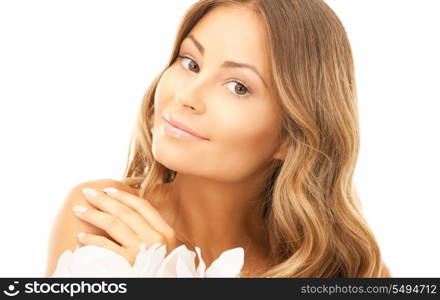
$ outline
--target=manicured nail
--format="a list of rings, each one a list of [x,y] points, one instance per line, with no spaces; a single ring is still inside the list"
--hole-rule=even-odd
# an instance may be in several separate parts
[[[109,194],[113,194],[119,191],[115,188],[113,187],[105,187],[107,188],[103,188],[102,190],[107,193]]]
[[[98,194],[99,193],[95,190],[90,188],[83,188],[82,190],[85,195],[92,197],[96,197]]]
[[[139,251],[145,251],[146,249],[146,244],[142,242],[143,243],[140,243]]]
[[[85,212],[87,209],[86,207],[78,205],[76,205],[73,207],[73,211],[79,213]]]
[[[80,231],[77,235],[78,238],[80,239],[84,237],[85,235],[85,233],[81,232]]]

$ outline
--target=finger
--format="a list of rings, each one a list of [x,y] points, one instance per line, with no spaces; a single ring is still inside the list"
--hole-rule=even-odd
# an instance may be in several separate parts
[[[102,211],[110,214],[118,218],[140,237],[147,238],[148,244],[156,242],[160,239],[160,234],[154,230],[151,226],[139,213],[123,203],[109,196],[105,193],[100,192],[95,190],[90,191],[90,189],[84,189],[84,194],[89,203],[98,208]]]
[[[153,228],[155,230],[163,235],[166,239],[170,240],[175,239],[174,231],[170,225],[165,221],[161,215],[151,204],[148,200],[141,198],[127,192],[113,188],[114,187],[109,187],[102,190],[111,197],[130,207],[139,213]]]
[[[100,228],[107,232],[116,241],[122,245],[128,248],[137,248],[140,242],[140,241],[136,233],[132,231],[129,227],[118,218],[107,213],[97,210],[89,208],[82,207],[82,209],[77,206],[74,206],[74,211],[77,216],[83,220]]]
[[[79,233],[77,236],[79,242],[86,245],[92,245],[108,249],[117,253],[121,255],[124,255],[124,249],[117,244],[110,240],[105,237],[88,233]]]

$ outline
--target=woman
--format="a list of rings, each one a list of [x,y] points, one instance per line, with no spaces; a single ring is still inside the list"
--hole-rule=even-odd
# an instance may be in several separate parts
[[[224,250],[236,247],[244,247],[245,261],[240,277],[380,277],[391,276],[384,263],[376,240],[363,216],[352,178],[359,150],[359,130],[353,58],[345,30],[335,13],[321,0],[242,1],[238,0],[201,0],[193,5],[182,18],[169,63],[151,84],[143,99],[124,177],[120,182],[105,180],[84,183],[71,191],[57,219],[52,233],[47,274],[50,274],[61,251],[76,245],[71,236],[82,229],[88,234],[79,240],[80,244],[99,245],[119,253],[132,262],[141,242],[151,245],[159,241],[170,251],[182,243],[191,248],[200,247],[207,266]],[[109,185],[137,196],[118,204],[95,190]],[[80,193],[82,187],[93,188],[100,201],[88,197],[86,202]],[[72,216],[71,208],[78,203],[89,207],[86,214]]]

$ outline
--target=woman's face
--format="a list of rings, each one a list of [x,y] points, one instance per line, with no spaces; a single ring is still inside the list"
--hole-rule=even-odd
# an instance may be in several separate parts
[[[157,86],[154,102],[155,108],[152,149],[155,159],[166,167],[179,173],[199,176],[224,182],[238,182],[248,178],[275,158],[279,159],[277,135],[280,129],[280,111],[274,99],[270,96],[268,87],[264,84],[268,78],[265,62],[264,37],[263,25],[255,13],[245,7],[216,7],[202,18],[188,35],[194,38],[185,38],[181,45],[179,55],[188,58],[178,58],[164,73]],[[167,130],[164,114],[187,126],[208,139],[202,140],[189,140],[176,137]],[[237,67],[230,63],[223,67],[225,60],[253,66],[255,71],[248,68]]]

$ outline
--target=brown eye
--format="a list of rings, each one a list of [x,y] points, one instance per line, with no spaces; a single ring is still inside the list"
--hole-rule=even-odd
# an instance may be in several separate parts
[[[182,60],[183,62],[185,58],[190,60],[190,64],[189,62],[188,67],[184,67],[186,68],[193,71],[198,72],[199,70],[198,66],[197,65],[193,60],[188,57],[180,56],[177,57]]]
[[[247,91],[246,87],[239,83],[236,85],[235,86],[235,92],[237,92],[237,94],[241,95],[245,95]]]
[[[240,82],[236,80],[230,82],[227,84],[235,84],[235,86],[232,91],[231,89],[228,90],[231,90],[234,94],[235,96],[240,97],[244,97],[251,93],[250,91],[245,84]]]

